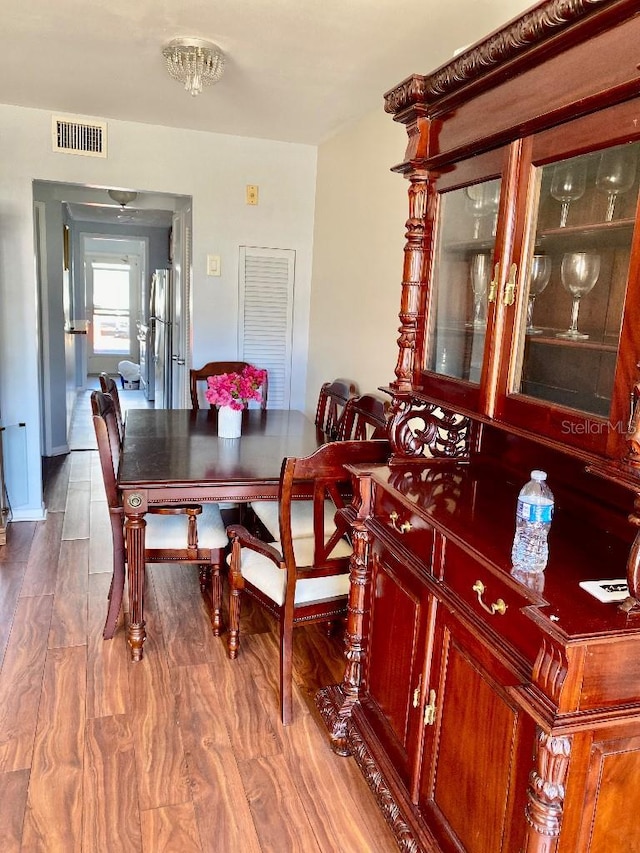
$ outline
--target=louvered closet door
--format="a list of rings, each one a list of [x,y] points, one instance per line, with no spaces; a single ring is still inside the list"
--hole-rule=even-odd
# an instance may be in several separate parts
[[[294,250],[240,247],[239,358],[268,371],[268,408],[288,408],[290,403],[292,347],[292,330],[295,254]]]

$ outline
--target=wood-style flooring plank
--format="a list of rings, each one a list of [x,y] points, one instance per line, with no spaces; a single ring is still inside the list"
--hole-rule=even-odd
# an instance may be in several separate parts
[[[210,617],[200,591],[197,566],[188,564],[155,564],[149,566],[147,570],[148,581],[152,582],[158,607],[169,665],[173,666],[196,665],[211,657],[213,645],[215,641],[211,629]]]
[[[127,718],[123,715],[88,720],[86,726],[83,795],[83,853],[140,853],[142,846],[140,815],[138,807],[134,745],[131,729]]]
[[[90,472],[91,494],[91,500],[95,501],[106,502],[106,494],[98,451],[87,453],[90,457]]]
[[[319,845],[312,828],[307,821],[301,819],[304,809],[290,776],[289,769],[283,755],[240,761],[239,767],[250,808],[253,815],[261,847],[265,851],[300,851],[300,853],[326,853]]]
[[[284,754],[291,778],[305,811],[306,816],[323,851],[339,850],[343,853],[361,853],[365,851],[395,851],[398,847],[380,811],[376,807],[366,782],[355,765],[355,759],[337,756],[330,748],[326,730],[320,719],[310,714],[296,718],[284,731]],[[328,809],[327,803],[342,803],[342,809]]]
[[[0,774],[0,849],[5,853],[21,853],[21,843],[23,823],[23,818],[26,806],[28,785],[30,773],[27,769]]]
[[[89,546],[88,539],[62,540],[60,551],[53,610],[49,640],[49,648],[53,648],[77,645],[87,645],[87,601]]]
[[[113,572],[113,547],[107,500],[97,501],[92,500],[90,504],[90,532],[89,573]]]
[[[305,696],[307,704],[314,705],[313,700],[317,690],[324,686],[341,682],[343,677],[345,665],[344,652],[344,624],[340,622],[333,626],[331,636],[327,636],[325,623],[317,623],[296,628],[293,635],[293,667],[294,679],[298,687]]]
[[[53,601],[51,596],[18,599],[13,626],[0,677],[0,773],[30,768],[40,703],[48,637]]]
[[[27,566],[20,595],[22,597],[29,596],[50,595],[54,593],[57,573],[62,531],[64,516],[62,512],[48,512],[46,520],[37,524],[29,553]]]
[[[281,730],[277,689],[272,679],[265,679],[264,668],[272,666],[275,659],[277,665],[277,648],[272,634],[257,634],[243,638],[238,658],[232,661],[225,656],[216,667],[216,678],[218,689],[223,700],[222,708],[223,718],[237,759],[244,759],[276,755],[282,752]],[[294,711],[302,712],[301,703],[295,702]],[[222,637],[219,642],[223,649],[227,637]]]
[[[145,610],[147,634],[142,661],[129,664],[128,670],[131,705],[130,718],[136,746],[136,760],[139,800],[141,811],[190,801],[187,767],[171,682],[160,625],[151,586],[147,584]]]
[[[198,829],[195,818],[193,804],[189,802],[182,803],[141,812],[141,817],[144,853],[190,853],[200,853],[201,849]],[[220,853],[226,848],[218,847]]]
[[[72,459],[74,454],[46,458],[44,492],[44,501],[48,513],[55,512],[64,512],[66,501]]]
[[[0,665],[3,660],[13,622],[15,610],[26,569],[26,563],[16,563],[4,561],[0,568]]]
[[[217,667],[214,663],[178,668],[172,671],[176,690],[178,713],[187,760],[191,793],[198,825],[203,853],[218,853],[222,851],[242,850],[246,853],[260,853],[260,847],[234,754],[224,722],[223,703],[217,684]]]
[[[82,850],[82,796],[85,720],[86,649],[82,647],[49,650],[47,655],[29,785],[27,807],[23,832],[23,849],[31,851],[64,851],[70,853]]]
[[[90,482],[91,478],[91,467],[93,456],[93,452],[76,452],[71,455],[71,464],[69,478],[69,484],[87,481]]]
[[[10,522],[7,526],[6,536],[7,540],[5,545],[0,547],[0,566],[6,562],[27,562],[36,528],[39,522]]]
[[[62,536],[62,540],[88,539],[90,534],[90,484],[88,480],[70,482],[65,510]]]
[[[126,713],[130,707],[128,673],[131,664],[122,617],[112,640],[103,640],[103,630],[107,609],[107,596],[112,574],[95,574],[89,576],[88,644],[87,673],[87,718],[109,716]]]

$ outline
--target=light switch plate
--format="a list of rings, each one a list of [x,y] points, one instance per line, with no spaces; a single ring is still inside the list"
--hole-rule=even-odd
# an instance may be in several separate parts
[[[220,265],[220,255],[207,255],[207,276],[221,276]]]
[[[258,205],[258,185],[246,185],[246,203],[249,205]]]

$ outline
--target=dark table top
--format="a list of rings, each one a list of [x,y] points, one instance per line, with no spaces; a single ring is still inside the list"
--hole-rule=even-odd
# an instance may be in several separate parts
[[[278,483],[283,457],[310,455],[318,446],[315,425],[300,410],[248,409],[243,411],[242,436],[238,439],[220,439],[217,435],[217,410],[167,410],[133,409],[127,412],[124,444],[119,475],[119,484],[122,489],[163,486]]]

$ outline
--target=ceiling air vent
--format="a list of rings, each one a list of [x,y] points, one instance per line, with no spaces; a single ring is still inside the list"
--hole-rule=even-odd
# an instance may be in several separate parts
[[[106,122],[75,116],[52,116],[52,129],[53,151],[106,158],[107,126]]]

